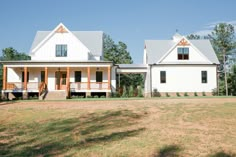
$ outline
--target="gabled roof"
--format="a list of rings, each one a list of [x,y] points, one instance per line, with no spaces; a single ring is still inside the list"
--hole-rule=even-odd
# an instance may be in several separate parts
[[[72,32],[86,47],[90,50],[93,55],[102,56],[103,54],[102,55],[103,49],[103,32],[101,31],[72,31]]]
[[[209,40],[190,40],[193,45],[199,49],[197,50],[200,50],[212,63],[219,64],[219,61],[211,44]]]
[[[163,55],[165,55],[169,49],[173,47],[176,43],[174,41],[170,40],[145,40],[146,51],[147,53],[147,59],[148,57],[147,62],[149,64],[153,64],[155,63],[163,57]]]
[[[96,56],[102,56],[103,50],[103,32],[101,31],[69,31],[79,40],[90,50],[91,54],[95,55]],[[37,31],[37,33],[36,34],[30,50],[31,55],[32,53],[32,51],[44,40],[49,36],[52,31]]]
[[[147,58],[147,63],[150,64],[158,64],[157,62],[171,49],[178,44],[179,41],[176,42],[173,38],[173,40],[145,40],[145,44],[148,60]],[[197,48],[212,64],[219,64],[218,58],[217,57],[215,53],[209,40],[188,40],[191,44]],[[182,38],[186,39],[183,37],[182,37]]]

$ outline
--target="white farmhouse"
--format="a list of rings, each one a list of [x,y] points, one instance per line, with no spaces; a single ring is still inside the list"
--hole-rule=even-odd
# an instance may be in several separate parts
[[[3,83],[2,96],[5,97],[21,96],[25,99],[36,94],[41,99],[65,99],[73,95],[81,96],[85,97],[98,95],[99,96],[103,95],[109,97],[111,93],[116,92],[116,75],[124,73],[140,73],[144,75],[145,86],[144,89],[144,95],[148,97],[152,96],[154,91],[161,93],[162,95],[166,93],[174,95],[178,92],[182,94],[186,92],[190,95],[197,93],[204,92],[209,95],[212,91],[212,89],[217,88],[217,66],[219,62],[209,40],[189,40],[179,34],[175,34],[172,40],[146,40],[145,44],[143,64],[124,64],[114,65],[113,62],[103,60],[103,32],[99,31],[71,31],[65,27],[61,22],[53,31],[39,31],[37,32],[30,51],[31,60],[25,61],[3,61]]]
[[[98,95],[104,95],[108,96],[116,89],[115,68],[112,62],[107,61],[103,61],[103,32],[99,31],[69,31],[61,22],[53,31],[39,31],[37,32],[30,51],[31,60],[27,61],[7,61],[3,62],[3,85],[2,96],[8,96],[13,94],[18,95],[22,94],[23,99],[28,97],[28,96],[36,93],[43,99],[64,99],[70,96],[71,93],[83,96]]]
[[[146,96],[150,96],[154,90],[158,92],[162,95],[168,94],[173,95],[177,93],[182,94],[187,92],[189,95],[193,95],[195,92],[199,94],[204,92],[208,95],[210,95],[213,89],[217,88],[217,66],[219,62],[215,53],[209,40],[189,40],[180,34],[176,33],[171,40],[146,40],[145,43],[143,63],[145,65],[147,65],[147,71],[145,79],[145,92]]]

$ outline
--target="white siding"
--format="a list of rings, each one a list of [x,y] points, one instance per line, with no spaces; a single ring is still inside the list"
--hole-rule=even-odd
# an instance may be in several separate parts
[[[190,46],[184,46],[189,48],[189,59],[187,60],[178,60],[177,54],[177,49],[178,47],[182,47],[183,46],[178,46],[174,48],[161,62],[162,63],[172,63],[170,62],[179,63],[191,63],[189,64],[194,63],[200,63],[204,64],[209,63],[208,59],[202,54],[194,48]]]
[[[31,55],[31,60],[53,61],[66,61],[83,60],[85,61],[89,59],[89,52],[88,48],[83,45],[73,34],[69,33],[56,33],[50,38],[34,52],[34,55]],[[58,44],[66,44],[67,46],[67,57],[56,57],[56,45]]]
[[[111,67],[111,88],[112,92],[115,92],[116,90],[116,67]]]
[[[152,92],[154,88],[156,89],[160,92],[207,92],[212,92],[212,88],[213,89],[217,87],[216,70],[216,65],[162,65],[152,66],[152,79],[151,77],[152,83]],[[160,83],[160,71],[166,71],[166,83]],[[207,71],[207,83],[202,83],[201,80],[201,71]]]

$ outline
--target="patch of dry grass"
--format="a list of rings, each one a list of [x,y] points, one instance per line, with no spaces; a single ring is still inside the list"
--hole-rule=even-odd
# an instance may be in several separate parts
[[[150,99],[128,100],[89,101],[29,102],[0,103],[0,156],[103,156],[144,156],[157,157],[180,156],[207,156],[218,157],[222,155],[229,157],[234,157],[236,153],[236,98],[218,98],[190,99]]]

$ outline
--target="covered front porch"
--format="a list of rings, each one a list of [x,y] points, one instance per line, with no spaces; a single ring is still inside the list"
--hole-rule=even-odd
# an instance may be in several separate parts
[[[71,93],[85,93],[88,97],[93,93],[97,93],[101,92],[106,94],[107,96],[111,95],[112,89],[115,89],[115,83],[111,80],[115,80],[115,74],[113,71],[111,62],[87,63],[89,62],[72,62],[68,63],[64,62],[48,63],[41,63],[29,62],[26,61],[21,64],[18,62],[13,63],[11,62],[5,62],[3,69],[3,84],[2,95],[6,97],[8,96],[8,93],[22,93],[24,99],[28,98],[29,93],[38,93],[39,97],[47,91],[48,92],[64,91],[67,98],[70,98]]]

